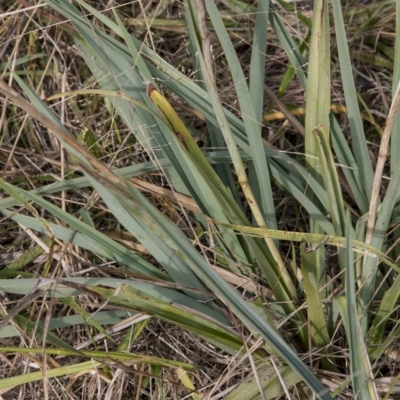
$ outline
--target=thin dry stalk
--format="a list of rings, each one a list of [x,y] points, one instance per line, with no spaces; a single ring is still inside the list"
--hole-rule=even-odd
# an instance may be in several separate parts
[[[367,229],[365,241],[369,245],[372,239],[376,218],[382,179],[383,172],[386,160],[388,156],[388,150],[390,137],[397,112],[400,106],[400,83],[396,90],[392,104],[388,115],[386,124],[382,136],[374,178],[369,211],[369,216],[367,224]]]

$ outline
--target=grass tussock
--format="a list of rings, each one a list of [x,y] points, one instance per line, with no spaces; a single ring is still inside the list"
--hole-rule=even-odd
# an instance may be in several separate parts
[[[3,399],[286,399],[398,399],[398,299],[400,294],[399,231],[400,138],[399,121],[399,11],[392,2],[256,1],[220,0],[107,2],[47,0],[43,3],[0,1],[1,142],[0,217],[0,351],[3,362],[0,391]]]

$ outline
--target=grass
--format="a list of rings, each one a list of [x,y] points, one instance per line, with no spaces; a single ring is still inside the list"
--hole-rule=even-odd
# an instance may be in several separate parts
[[[1,253],[0,287],[4,294],[1,310],[0,335],[4,366],[0,387],[3,398],[139,399],[143,398],[200,399],[395,399],[398,391],[397,370],[399,274],[398,141],[398,12],[390,1],[367,4],[315,1],[311,9],[309,2],[246,2],[231,0],[136,2],[104,6],[96,2],[46,0],[46,5],[28,8],[28,2],[2,3],[2,107]]]

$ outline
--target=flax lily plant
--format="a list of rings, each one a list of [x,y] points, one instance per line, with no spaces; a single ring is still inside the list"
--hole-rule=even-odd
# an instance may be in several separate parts
[[[128,277],[64,277],[50,279],[51,261],[40,277],[11,278],[29,262],[22,257],[1,271],[0,286],[6,293],[24,295],[28,304],[34,297],[57,298],[75,312],[78,323],[85,323],[112,342],[114,337],[104,326],[125,319],[126,314],[87,313],[74,299],[78,295],[94,296],[109,307],[121,307],[166,321],[186,330],[241,361],[248,371],[244,380],[227,392],[225,399],[318,398],[378,399],[382,362],[399,334],[400,326],[390,318],[400,295],[398,252],[387,239],[398,220],[399,154],[398,85],[400,72],[397,44],[393,82],[393,101],[382,134],[376,166],[372,164],[360,112],[340,1],[315,0],[312,18],[293,12],[311,33],[300,44],[290,33],[281,14],[284,3],[261,0],[250,6],[240,1],[227,1],[234,9],[251,14],[251,57],[248,72],[244,72],[222,13],[214,0],[182,1],[193,73],[190,78],[162,58],[150,44],[129,33],[116,8],[110,18],[84,1],[45,0],[46,5],[68,21],[60,26],[70,36],[96,84],[95,88],[57,93],[43,101],[17,72],[12,72],[15,89],[22,90],[23,96],[1,81],[0,88],[8,100],[44,125],[61,142],[74,166],[84,174],[29,190],[1,179],[0,188],[8,194],[0,200],[1,214],[45,239],[50,253],[57,240],[110,261]],[[193,398],[209,398],[210,390],[195,386],[193,364],[135,354],[129,344],[115,352],[79,349],[53,334],[61,319],[51,317],[46,326],[36,324],[18,310],[8,318],[0,333],[3,338],[17,335],[16,327],[43,340],[44,348],[26,349],[28,353],[59,354],[81,358],[81,362],[0,380],[0,389],[45,379],[123,364],[147,365],[181,372],[181,384]],[[291,62],[284,79],[297,79],[307,95],[304,127],[288,110],[287,119],[304,134],[304,155],[302,160],[273,148],[262,137],[268,36],[272,34]],[[100,161],[95,134],[76,140],[51,109],[52,102],[60,99],[73,107],[76,96],[104,99],[150,157],[148,161],[112,170]],[[77,217],[50,201],[49,195],[91,187],[115,220],[146,249],[145,255],[132,251],[97,229],[89,210],[82,209]],[[137,177],[160,170],[170,189],[163,192],[188,222],[188,234],[154,205],[142,192],[158,190],[145,185]],[[331,108],[331,49],[335,40],[351,137],[351,146]],[[222,103],[216,81],[209,38],[218,42],[235,90],[237,112],[230,111]],[[295,199],[307,215],[306,227],[298,231],[282,230],[273,194],[278,187],[291,199]],[[185,124],[170,99],[174,96],[202,117],[212,152],[201,149],[195,139],[196,129]],[[382,196],[383,166],[389,161],[391,168],[390,180]],[[133,342],[147,324],[137,319],[135,336],[130,329],[127,334]],[[1,352],[25,352],[24,348],[2,347]],[[293,257],[289,261],[281,248],[289,244]],[[37,257],[41,250],[36,246],[29,250],[30,259]],[[147,22],[158,22],[156,11]],[[92,147],[85,151],[81,141]],[[235,276],[241,284],[232,285]],[[395,386],[386,389],[387,397]]]

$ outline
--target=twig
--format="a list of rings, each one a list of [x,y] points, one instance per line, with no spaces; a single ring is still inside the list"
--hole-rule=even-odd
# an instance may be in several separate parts
[[[371,243],[374,228],[375,224],[379,199],[379,194],[381,186],[383,171],[388,154],[388,150],[390,138],[396,115],[400,105],[400,83],[399,81],[387,119],[387,121],[382,136],[374,178],[369,209],[369,215],[365,240],[367,244]]]

